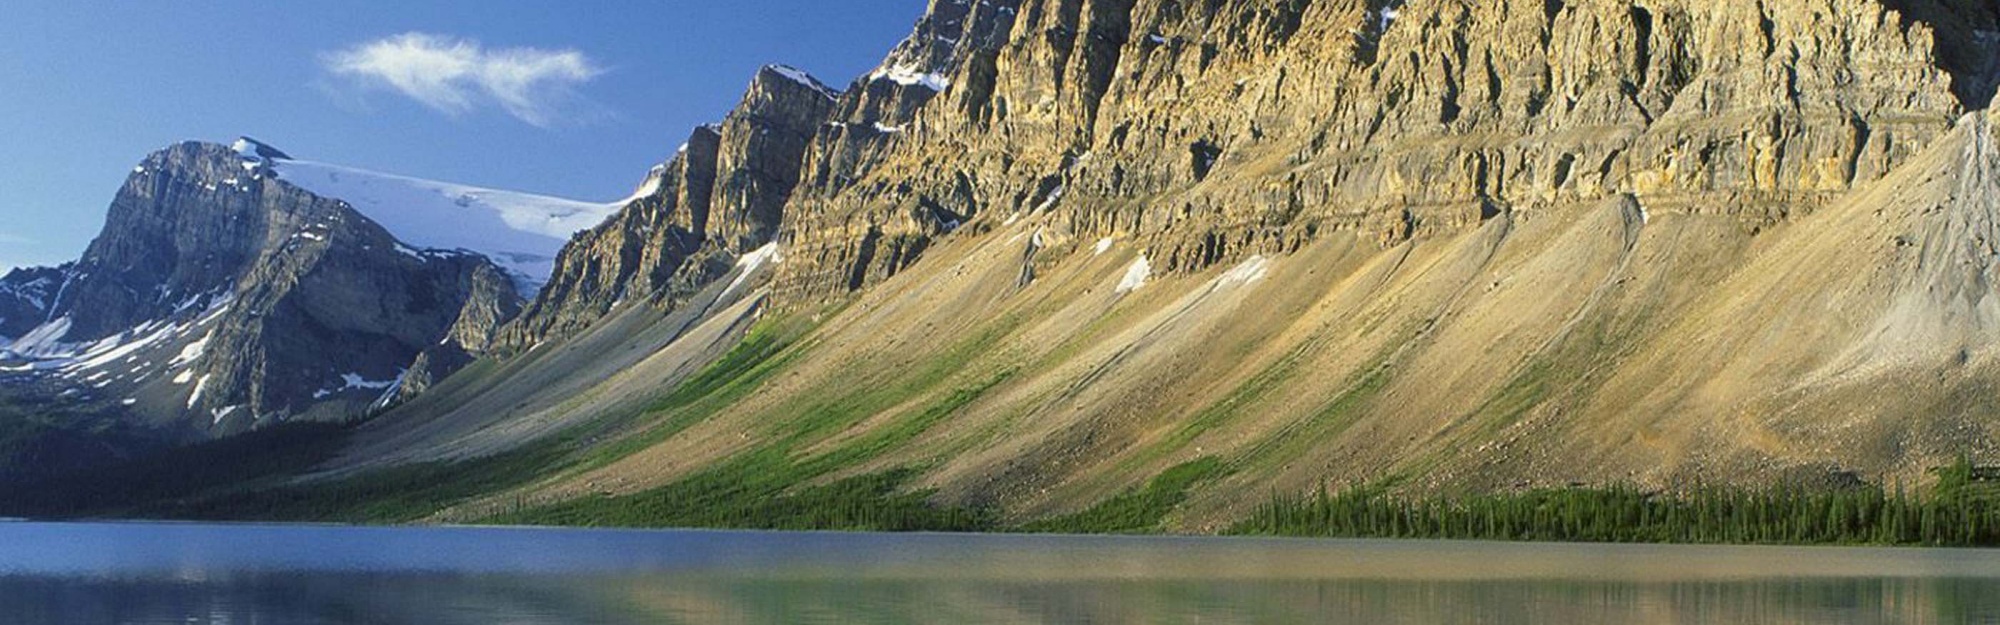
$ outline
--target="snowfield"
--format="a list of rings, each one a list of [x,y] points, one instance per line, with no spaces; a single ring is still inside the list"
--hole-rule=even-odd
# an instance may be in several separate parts
[[[550,276],[561,249],[575,233],[596,226],[631,201],[645,196],[647,190],[657,190],[657,181],[649,179],[636,195],[614,202],[598,203],[440,182],[309,161],[272,158],[268,164],[280,179],[321,197],[343,200],[409,246],[427,250],[465,251],[481,254],[512,273],[524,294],[531,297]],[[246,154],[247,161],[258,157]]]

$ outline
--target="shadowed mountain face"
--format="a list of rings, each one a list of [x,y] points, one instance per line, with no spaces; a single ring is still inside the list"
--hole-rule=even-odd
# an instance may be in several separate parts
[[[273,169],[283,153],[248,140],[235,146],[185,142],[158,152],[140,162],[114,200],[103,231],[78,261],[59,268],[16,271],[0,281],[10,356],[0,393],[50,412],[85,414],[139,425],[168,440],[216,436],[288,420],[353,418],[380,402],[422,352],[483,348],[463,326],[495,326],[519,306],[502,270],[475,254],[414,250],[339,199],[316,196],[283,180]]]
[[[1990,2],[1895,0],[1461,2],[1453,0],[939,0],[878,68],[838,92],[788,67],[766,67],[723,123],[698,129],[633,202],[565,246],[544,289],[510,322],[504,305],[483,306],[459,353],[437,355],[466,374],[423,376],[422,393],[362,428],[328,475],[411,462],[464,459],[562,442],[588,469],[455,503],[439,518],[482,519],[509,505],[587,501],[751,475],[772,493],[892,471],[939,503],[991,508],[1014,521],[1077,511],[1139,489],[1177,466],[1211,467],[1159,523],[1189,531],[1221,528],[1273,493],[1364,483],[1416,490],[1505,489],[1581,482],[1667,488],[1690,483],[1917,481],[1947,456],[1992,452],[2000,414],[1985,400],[1996,383],[1996,138],[1986,109],[2000,77],[2000,11]],[[28,300],[0,292],[0,315]]]
[[[49,302],[53,300],[64,281],[64,274],[70,268],[66,266],[53,268],[42,267],[14,269],[4,276],[0,276],[0,336],[15,337],[24,335],[49,320]]]

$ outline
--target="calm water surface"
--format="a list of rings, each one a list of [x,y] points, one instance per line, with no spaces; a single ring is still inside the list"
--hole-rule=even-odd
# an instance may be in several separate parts
[[[0,623],[292,624],[343,623],[477,624],[606,623],[1499,623],[2000,623],[2000,551],[1496,544],[1492,543],[684,532],[218,525],[0,523]]]

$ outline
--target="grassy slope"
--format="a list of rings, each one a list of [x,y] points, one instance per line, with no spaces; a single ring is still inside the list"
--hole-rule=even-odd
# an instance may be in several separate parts
[[[1293,432],[1232,460],[1210,456],[1174,465],[1135,487],[1079,510],[1015,524],[1003,521],[994,510],[938,503],[934,490],[912,486],[928,467],[914,466],[844,475],[918,438],[1020,373],[1015,367],[986,373],[973,364],[1009,326],[947,346],[939,358],[884,387],[821,388],[812,402],[784,405],[775,411],[796,415],[774,424],[771,442],[660,487],[628,495],[584,497],[551,505],[525,506],[484,519],[494,523],[598,526],[1139,533],[1168,531],[1191,493],[1235,472],[1261,470],[1255,460],[1287,457],[1288,442],[1316,438]],[[763,323],[736,348],[649,409],[624,436],[599,447],[579,446],[577,432],[604,430],[600,423],[508,453],[473,461],[411,465],[302,486],[283,481],[337,452],[346,428],[326,425],[290,426],[154,456],[68,480],[0,491],[4,513],[44,516],[100,515],[171,518],[402,522],[420,519],[452,504],[553,476],[597,468],[663,440],[753,393],[814,349],[794,320]],[[1380,487],[1305,499],[1276,495],[1228,531],[1253,534],[1549,540],[1967,545],[2000,540],[2000,507],[1964,493],[1964,477],[1949,471],[1937,497],[1907,498],[1878,489],[1781,494],[1717,491],[1670,498],[1627,489],[1550,491],[1440,498],[1390,496]],[[1381,387],[1387,370],[1380,368],[1356,380],[1312,422],[1319,428],[1339,428],[1343,415]],[[1260,374],[1201,412],[1193,427],[1255,397],[1271,378]],[[1503,406],[1523,388],[1533,389],[1549,372],[1533,367],[1494,400]],[[818,445],[881,412],[898,416],[835,445]],[[1167,443],[1183,445],[1191,438],[1178,431]]]
[[[1805,380],[1853,337],[1812,334],[1867,327],[1876,298],[1830,308],[1821,292],[1794,283],[1832,248],[1898,225],[1853,226],[1867,211],[1832,208],[1755,241],[1703,216],[1656,215],[1637,232],[1630,211],[1589,206],[1387,249],[1336,236],[1273,262],[1264,278],[1230,281],[1227,265],[1196,276],[1160,277],[1133,294],[1110,290],[1140,250],[1093,254],[1057,240],[1030,285],[1018,285],[1021,240],[1042,225],[1029,221],[931,249],[925,262],[825,317],[767,319],[731,352],[642,411],[593,415],[558,435],[479,461],[408,466],[304,486],[257,479],[235,489],[172,488],[150,511],[183,516],[406,521],[479,500],[459,518],[565,524],[881,528],[1023,528],[1056,531],[1220,531],[1279,505],[1317,510],[1295,496],[1343,483],[1393,487],[1404,500],[1374,508],[1424,516],[1462,501],[1510,510],[1572,505],[1576,499],[1538,494],[1572,481],[1661,493],[1692,478],[1755,483],[1797,468],[1907,483],[1995,429],[1990,404],[1934,398],[1972,397],[1993,371],[1975,357],[1903,394],[1873,393],[1815,422],[1828,401],[1798,401]],[[1845,290],[1863,290],[1887,265],[1854,252],[1857,259],[1830,259]],[[1839,377],[1822,398],[1877,387]],[[1921,423],[1880,429],[1915,408],[1935,407]],[[1635,505],[1614,488],[1607,508]]]

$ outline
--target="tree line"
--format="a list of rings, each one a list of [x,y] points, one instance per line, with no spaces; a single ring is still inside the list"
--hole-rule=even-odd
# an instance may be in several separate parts
[[[1771,544],[1852,544],[2000,547],[2000,489],[1983,478],[1967,458],[1937,470],[1936,484],[1921,493],[1872,485],[1822,490],[1787,489],[1697,488],[1684,493],[1650,493],[1627,487],[1599,489],[1555,489],[1442,498],[1399,496],[1380,489],[1356,489],[1335,494],[1324,491],[1306,496],[1274,496],[1234,529],[1241,534],[1324,537],[1457,539],[1525,541]]]

